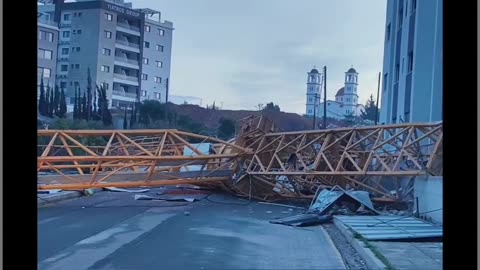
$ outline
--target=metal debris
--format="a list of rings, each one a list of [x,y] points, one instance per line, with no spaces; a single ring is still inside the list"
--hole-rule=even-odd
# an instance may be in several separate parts
[[[297,215],[289,217],[271,220],[270,223],[275,224],[279,224],[298,227],[312,226],[324,223],[330,222],[332,221],[332,217],[326,216],[320,216],[316,214],[299,214],[301,215]]]

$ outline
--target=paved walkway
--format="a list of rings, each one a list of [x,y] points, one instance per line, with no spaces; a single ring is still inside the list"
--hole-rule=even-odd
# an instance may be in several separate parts
[[[371,241],[370,243],[376,247],[388,260],[395,269],[402,270],[402,269],[409,270],[437,270],[442,269],[443,261],[442,257],[443,251],[443,243],[438,243],[406,242],[381,242]]]

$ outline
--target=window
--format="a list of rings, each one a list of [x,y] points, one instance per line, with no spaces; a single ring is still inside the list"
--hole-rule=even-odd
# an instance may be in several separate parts
[[[105,13],[104,16],[105,19],[109,21],[112,21],[113,19],[113,15],[108,13]]]
[[[147,48],[149,48],[150,43],[145,41],[144,43],[144,47]]]
[[[147,91],[145,90],[141,90],[141,95],[142,97],[146,97],[147,95]]]
[[[80,52],[80,47],[72,47],[72,52]]]
[[[63,56],[64,55],[68,55],[69,51],[69,48],[62,48],[61,52]]]
[[[49,50],[39,49],[38,50],[38,55],[37,53],[38,58],[50,60],[52,59],[53,52]]]
[[[76,30],[73,30],[72,33],[74,36],[76,34]]]
[[[146,32],[150,32],[150,28],[151,29],[149,25],[145,25],[145,29],[144,27],[145,31]]]
[[[408,67],[407,72],[412,72],[413,70],[413,51],[410,51],[408,54]]]
[[[43,77],[44,78],[50,78],[51,74],[51,69],[45,68],[41,68],[42,70],[41,69],[41,73]]]
[[[161,61],[156,61],[156,66],[162,68],[163,66],[163,62]]]
[[[51,42],[53,42],[53,33],[45,31],[39,30],[39,32],[38,39],[41,40],[45,40]]]
[[[75,69],[79,69],[80,67],[80,65],[79,64],[75,64]]]
[[[156,99],[160,99],[160,93],[156,92],[154,94]]]
[[[77,80],[75,83],[74,81],[74,86],[75,88],[79,88],[80,86],[79,82]]]
[[[105,31],[105,38],[110,39],[112,38],[112,32],[109,31]]]
[[[386,38],[388,42],[390,40],[391,28],[391,24],[390,22],[387,26],[386,33]]]
[[[155,76],[154,78],[154,82],[159,83],[161,83],[161,77],[159,77]]]
[[[101,86],[107,90],[109,89],[109,84],[104,82],[100,84]]]
[[[70,31],[64,31],[63,30],[62,35],[64,38],[69,38],[70,36]]]
[[[327,103],[327,106],[330,106],[331,104],[332,103]]]
[[[148,80],[148,75],[146,74],[142,74],[141,79],[144,80]]]
[[[101,71],[104,72],[109,72],[109,66],[102,65],[101,67]]]
[[[158,29],[159,33],[160,36],[164,36],[164,30],[160,29]]]
[[[66,82],[60,82],[60,88],[66,88],[67,84]]]
[[[78,35],[81,35],[82,34],[82,30],[78,29],[77,32]]]
[[[310,110],[309,108],[308,113],[311,114],[312,112],[311,108]]]
[[[82,16],[82,12],[78,12],[78,17],[81,17]]]
[[[399,68],[400,70],[399,64],[396,64],[395,67],[395,81],[398,82],[399,78]]]
[[[68,65],[61,65],[61,71],[68,71]]]
[[[143,58],[143,63],[147,65],[149,64],[149,59],[147,58]]]
[[[103,48],[102,50],[102,54],[105,55],[109,56],[110,54],[111,56],[111,50],[107,48]]]
[[[53,42],[53,33],[49,32],[46,32],[45,39],[46,40],[50,42]]]
[[[63,17],[64,21],[70,21],[71,14],[64,14]]]
[[[162,52],[164,51],[164,46],[157,44],[156,46],[156,50]]]
[[[310,101],[308,102],[312,102],[312,98],[307,99]]]

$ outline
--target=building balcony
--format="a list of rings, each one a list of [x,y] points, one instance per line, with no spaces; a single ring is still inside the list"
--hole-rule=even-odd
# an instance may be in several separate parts
[[[128,92],[118,89],[113,89],[112,92],[112,103],[116,103],[114,101],[134,102],[136,102],[137,98],[137,97],[136,93]]]
[[[133,35],[138,36],[140,36],[140,28],[124,23],[118,22],[117,25],[116,30],[119,31]]]
[[[140,48],[139,44],[134,43],[123,40],[117,39],[115,45],[115,47],[121,49],[137,53],[140,53]]]
[[[118,89],[113,89],[112,91],[112,95],[117,96],[131,98],[136,99],[137,95],[136,93],[126,92],[122,90]]]
[[[140,69],[139,62],[139,61],[134,60],[119,56],[115,56],[115,59],[114,64],[117,65],[126,67],[134,69]]]
[[[129,85],[134,86],[139,86],[139,78],[137,77],[124,75],[122,74],[114,73],[114,77],[113,82],[115,82]]]

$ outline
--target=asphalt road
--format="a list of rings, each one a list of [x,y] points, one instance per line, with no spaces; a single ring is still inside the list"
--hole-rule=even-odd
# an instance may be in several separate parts
[[[270,219],[297,214],[299,210],[245,201],[237,198],[220,195],[209,196],[210,201],[204,200],[190,204],[154,201],[136,201],[132,193],[102,192],[89,197],[84,197],[44,207],[38,209],[38,269],[54,270],[59,269],[112,269],[127,270],[174,269],[345,269],[343,261],[328,235],[321,226],[298,228],[268,223]]]

